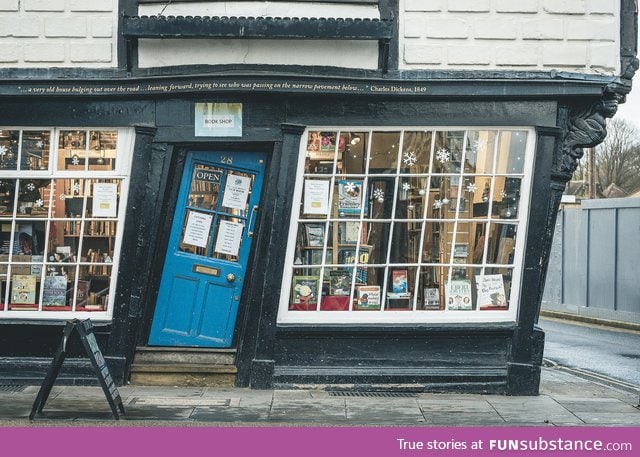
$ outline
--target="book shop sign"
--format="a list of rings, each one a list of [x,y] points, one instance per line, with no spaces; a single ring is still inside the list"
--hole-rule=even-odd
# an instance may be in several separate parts
[[[242,103],[196,103],[195,108],[195,136],[218,137],[237,137],[242,136]]]

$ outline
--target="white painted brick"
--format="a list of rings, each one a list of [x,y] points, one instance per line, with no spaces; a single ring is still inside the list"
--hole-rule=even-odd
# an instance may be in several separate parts
[[[544,45],[542,51],[542,63],[546,66],[560,66],[564,67],[568,66],[573,67],[583,67],[587,65],[587,46],[581,45]]]
[[[491,47],[480,46],[476,45],[471,45],[467,46],[447,46],[448,62],[451,65],[489,65],[491,62],[491,58],[493,53]]]
[[[591,67],[601,68],[609,70],[615,70],[619,65],[619,50],[616,44],[596,44],[590,46],[589,50],[590,56],[590,63]]]
[[[18,18],[14,18],[0,19],[0,37],[39,37],[42,29],[40,20],[36,19],[16,17]]]
[[[67,0],[67,5],[69,10],[75,12],[108,12],[113,10],[113,4],[111,0]]]
[[[489,12],[491,5],[491,0],[448,0],[448,10],[455,12]]]
[[[80,44],[70,45],[70,58],[71,62],[85,62],[83,63],[92,62],[110,62],[112,59],[112,48],[110,43],[101,44],[97,43],[95,44]]]
[[[50,18],[45,21],[45,36],[50,37],[87,37],[87,29],[86,20],[79,18]]]
[[[56,63],[65,61],[65,47],[63,43],[37,43],[25,45],[23,54],[25,62],[51,62]]]
[[[13,42],[0,42],[0,46],[3,50],[0,54],[0,63],[11,63],[18,62],[20,59],[21,50],[19,46],[18,46]]]
[[[19,9],[19,0],[0,0],[0,11],[18,11]]]
[[[109,38],[113,36],[113,26],[111,18],[99,18],[91,21],[90,26],[91,32],[91,36],[101,38]]]
[[[539,0],[495,0],[495,8],[497,12],[504,13],[537,13],[539,10]]]
[[[511,46],[504,46],[496,47],[495,52],[495,61],[497,66],[537,66],[539,58],[539,54],[540,50],[538,46],[530,46],[515,45]]]
[[[404,37],[411,38],[420,38],[424,33],[426,20],[418,17],[408,17],[404,22]]]
[[[587,10],[586,9],[586,4],[585,0],[544,0],[544,11],[549,13],[562,14],[585,14]],[[612,2],[617,0],[609,0]]]
[[[404,48],[404,59],[407,64],[439,64],[443,63],[443,46],[432,46],[420,44],[407,44]]]
[[[536,19],[523,22],[521,26],[522,39],[549,40],[555,39],[559,40],[564,38],[563,25],[563,21],[558,19]]]
[[[613,20],[569,20],[566,22],[567,30],[567,40],[586,40],[609,41],[615,41],[619,35],[619,25]]]
[[[405,11],[410,11],[433,12],[442,11],[444,7],[445,0],[405,0]]]
[[[55,11],[60,12],[65,11],[65,0],[22,0],[24,11]]]
[[[426,36],[429,38],[469,38],[469,25],[467,21],[456,19],[442,19],[444,20],[428,21],[425,26]]]
[[[589,0],[589,12],[597,14],[607,14],[614,15],[617,11],[616,1],[612,0]]]
[[[22,38],[31,38],[38,37],[42,34],[42,29],[41,20],[32,17],[26,18],[22,17],[13,20],[13,31],[12,36]]]
[[[492,19],[488,19],[480,21],[476,21],[474,27],[474,36],[478,39],[499,39],[503,40],[516,39],[518,32],[518,27],[515,21],[498,18]]]

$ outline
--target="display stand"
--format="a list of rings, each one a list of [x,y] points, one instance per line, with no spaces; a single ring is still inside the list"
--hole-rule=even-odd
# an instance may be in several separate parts
[[[77,330],[79,337],[95,371],[115,419],[119,421],[120,415],[126,413],[118,390],[110,374],[105,360],[97,344],[91,320],[87,319],[82,321],[75,319],[67,322],[63,332],[62,340],[54,356],[53,360],[35,400],[28,419],[33,420],[36,414],[42,413],[43,409],[66,356],[66,344],[73,332]]]

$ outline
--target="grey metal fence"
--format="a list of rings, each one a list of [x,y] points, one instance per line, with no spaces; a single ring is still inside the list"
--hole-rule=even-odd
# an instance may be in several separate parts
[[[543,310],[562,311],[592,317],[640,323],[640,198],[619,198],[617,199],[584,200],[580,207],[564,207],[558,217],[542,306]]]

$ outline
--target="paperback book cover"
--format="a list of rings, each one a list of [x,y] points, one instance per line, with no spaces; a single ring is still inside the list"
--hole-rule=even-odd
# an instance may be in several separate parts
[[[492,275],[476,276],[477,298],[478,307],[482,310],[497,309],[507,309],[507,304],[503,278],[500,274]]]
[[[43,307],[55,307],[66,306],[66,301],[67,281],[65,276],[46,276],[44,280],[43,293]]]
[[[347,270],[335,270],[329,272],[330,280],[330,286],[329,295],[340,296],[349,296],[351,291],[351,273]]]
[[[379,310],[381,301],[380,298],[380,286],[357,286],[357,295],[356,310]]]
[[[30,275],[12,275],[12,304],[36,304],[36,276]]]
[[[472,310],[471,280],[453,280],[447,283],[446,292],[447,310]]]

